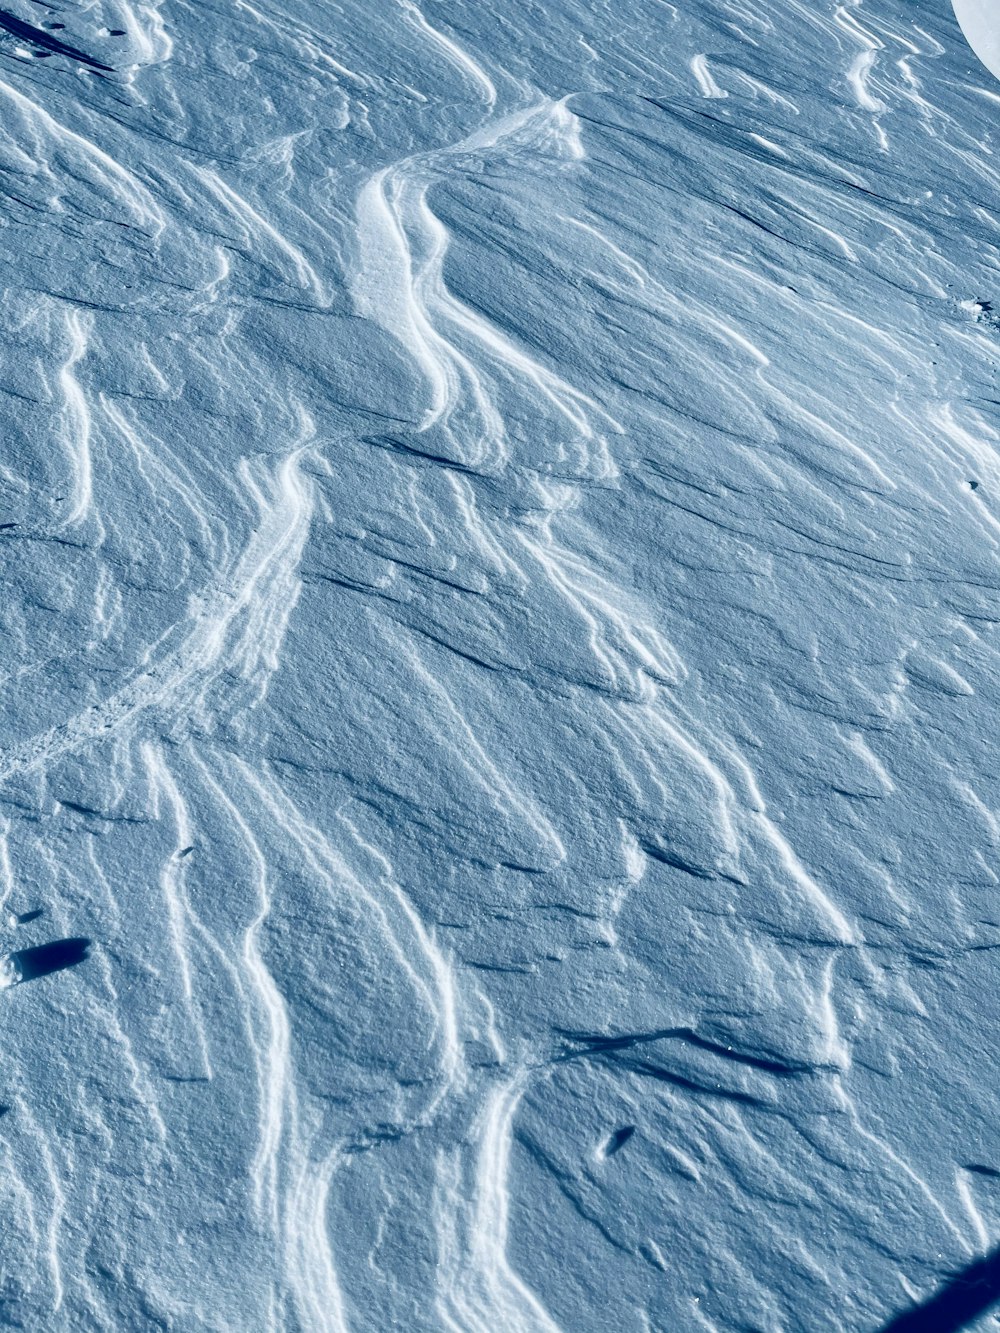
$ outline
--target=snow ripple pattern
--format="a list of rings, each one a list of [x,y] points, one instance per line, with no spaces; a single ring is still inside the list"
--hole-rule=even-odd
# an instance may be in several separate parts
[[[1000,432],[995,389],[1000,181],[992,141],[998,92],[970,62],[951,12],[926,0],[586,5],[282,0],[276,5],[20,4],[0,15],[1,414],[0,893],[6,1038],[0,1060],[0,1321],[32,1329],[407,1330],[495,1333],[816,1328],[872,1331],[1000,1238],[993,1090],[1000,794],[992,743],[1000,698]]]

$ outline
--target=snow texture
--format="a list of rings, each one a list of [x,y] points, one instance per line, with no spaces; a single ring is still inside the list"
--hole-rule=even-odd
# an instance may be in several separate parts
[[[543,1333],[872,1330],[929,1302],[1000,1243],[997,1033],[1000,1016],[1000,394],[1000,87],[974,57],[946,0],[621,0],[234,2],[11,0],[0,16],[0,565],[0,897],[4,937],[0,1082],[0,1323],[16,1329]]]

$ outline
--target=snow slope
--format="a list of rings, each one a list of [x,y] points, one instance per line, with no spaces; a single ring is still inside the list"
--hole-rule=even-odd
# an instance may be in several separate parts
[[[928,0],[473,3],[439,0],[167,4],[14,2],[0,21],[2,694],[0,698],[0,882],[8,937],[0,1086],[0,1320],[27,1329],[594,1331],[875,1329],[1000,1241],[996,1055],[1000,816],[1000,419],[997,392],[1000,90],[967,47],[949,6]]]

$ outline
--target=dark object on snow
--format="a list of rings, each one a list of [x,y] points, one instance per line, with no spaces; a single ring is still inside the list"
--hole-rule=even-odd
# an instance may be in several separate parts
[[[605,1149],[605,1157],[611,1157],[622,1149],[636,1131],[636,1125],[626,1125],[616,1130],[610,1137]]]
[[[25,41],[50,53],[64,55],[91,68],[106,72],[114,72],[112,68],[97,61],[86,54],[52,36],[47,32],[23,21],[0,9],[0,27]]]
[[[13,952],[7,957],[17,982],[27,982],[76,965],[85,960],[89,955],[90,940],[82,937],[72,937]]]
[[[976,1261],[948,1279],[945,1285],[933,1296],[919,1306],[898,1315],[883,1327],[880,1333],[958,1333],[1000,1300],[1000,1247],[984,1258]]]

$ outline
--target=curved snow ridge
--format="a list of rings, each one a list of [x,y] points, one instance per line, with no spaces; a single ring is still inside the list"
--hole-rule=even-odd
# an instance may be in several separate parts
[[[308,532],[312,508],[311,489],[299,466],[307,447],[302,444],[279,462],[272,475],[259,478],[245,460],[240,467],[244,486],[258,508],[261,523],[249,545],[211,587],[192,599],[188,617],[164,638],[181,639],[179,644],[158,656],[151,650],[152,664],[141,668],[130,681],[103,702],[0,754],[0,780],[35,770],[96,743],[115,739],[121,731],[132,728],[141,714],[150,709],[166,709],[185,725],[211,727],[214,715],[207,702],[214,683],[223,673],[241,682],[244,705],[262,697],[271,673],[277,668],[280,645],[299,591],[297,571]]]
[[[41,105],[7,83],[0,81],[0,101],[6,104],[4,137],[18,163],[16,170],[29,178],[39,176],[54,192],[47,201],[48,207],[61,211],[63,192],[73,202],[75,193],[92,208],[95,200],[103,201],[106,214],[124,215],[128,225],[140,229],[155,241],[167,226],[167,219],[148,188],[135,173],[119,163],[103,149],[56,119]],[[21,146],[22,142],[30,146],[30,157]],[[90,211],[82,206],[80,212]]]
[[[93,512],[93,484],[90,448],[91,420],[87,400],[75,375],[75,367],[86,355],[92,322],[73,309],[63,312],[69,345],[68,355],[59,372],[58,378],[63,400],[63,408],[60,434],[71,465],[71,493],[66,515],[61,526],[65,528],[75,527]]]
[[[358,267],[349,279],[356,309],[390,333],[412,358],[427,383],[431,399],[418,429],[423,433],[439,427],[455,461],[484,475],[501,469],[515,458],[493,385],[497,370],[539,397],[542,411],[560,413],[576,436],[580,474],[610,480],[616,473],[606,442],[591,418],[616,431],[623,429],[590,395],[578,390],[449,291],[443,273],[450,235],[428,202],[428,189],[457,167],[461,171],[463,157],[492,151],[500,146],[514,151],[567,153],[573,159],[581,156],[577,121],[564,102],[546,101],[503,116],[449,149],[406,160],[375,174],[363,187],[357,201]]]
[[[274,972],[266,960],[285,921],[299,919],[303,909],[285,883],[275,849],[316,887],[316,906],[358,933],[351,946],[367,968],[378,959],[379,985],[391,988],[390,973],[396,971],[411,1001],[427,1014],[432,1040],[417,1064],[422,1076],[411,1080],[404,1110],[397,1101],[391,1112],[395,1133],[414,1137],[457,1110],[460,1122],[468,1116],[465,1094],[469,1071],[464,1050],[468,1027],[454,966],[415,911],[386,857],[343,815],[339,822],[365,871],[359,879],[329,836],[308,821],[272,774],[257,772],[236,758],[223,764],[187,746],[179,757],[241,844],[257,887],[257,906],[239,937],[218,942],[242,977],[237,986],[258,1082],[258,1141],[250,1170],[258,1221],[272,1236],[278,1259],[275,1281],[280,1300],[310,1328],[337,1329],[353,1326],[338,1271],[337,1246],[326,1225],[330,1195],[356,1155],[391,1132],[385,1119],[353,1135],[323,1113],[322,1087],[308,1074],[311,1013],[293,979]],[[322,996],[347,1014],[353,998],[350,979],[333,974],[322,980],[312,1005]],[[419,1226],[426,1216],[418,1199],[408,1200],[409,1226]],[[183,822],[178,840],[199,835]],[[159,777],[160,787],[169,784],[179,800],[172,778]],[[356,1061],[377,1054],[357,1049]]]
[[[127,72],[131,82],[137,70],[169,62],[173,54],[174,42],[169,32],[159,3],[133,5],[120,0],[113,6],[118,12],[118,17],[111,20],[122,34],[130,43],[130,52],[134,61],[133,68]]]
[[[289,273],[288,282],[310,293],[319,308],[329,307],[331,300],[326,285],[299,247],[287,238],[255,208],[211,168],[192,163],[189,167],[209,196],[225,213],[241,227],[243,234],[241,245],[246,252],[280,274]]]
[[[444,33],[430,24],[419,6],[412,0],[397,0],[408,22],[423,36],[428,37],[448,61],[475,85],[487,107],[492,108],[497,100],[497,90],[489,75],[463,48]]]
[[[241,842],[257,892],[257,907],[245,926],[238,948],[227,947],[246,984],[245,994],[240,983],[241,1020],[245,1022],[258,1085],[258,1139],[249,1172],[258,1224],[270,1234],[277,1260],[272,1280],[285,1319],[294,1313],[309,1326],[338,1333],[350,1327],[325,1220],[326,1203],[334,1173],[342,1159],[340,1151],[318,1132],[316,1108],[301,1084],[295,1061],[296,1015],[267,963],[264,945],[269,922],[282,889],[267,859],[259,805],[263,788],[241,766],[230,764],[218,773],[216,764],[191,749],[184,757],[193,763],[194,773]]]
[[[436,1308],[443,1326],[455,1333],[474,1333],[493,1328],[508,1333],[558,1333],[559,1328],[538,1298],[512,1268],[507,1255],[509,1219],[509,1177],[514,1118],[528,1082],[527,1070],[517,1070],[488,1095],[474,1131],[475,1163],[463,1163],[459,1152],[440,1153],[436,1164],[437,1186],[434,1206],[438,1245]]]

